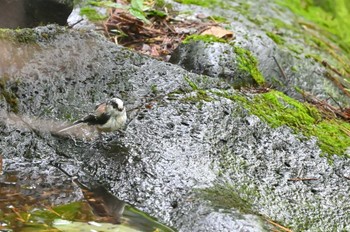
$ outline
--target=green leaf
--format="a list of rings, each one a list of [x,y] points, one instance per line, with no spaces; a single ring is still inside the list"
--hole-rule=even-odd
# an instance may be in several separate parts
[[[142,13],[143,9],[143,0],[131,0],[131,8],[137,10],[141,11]]]
[[[152,9],[153,10],[151,10],[147,12],[147,16],[152,16],[165,17],[167,16],[166,12]]]
[[[145,13],[141,11],[133,8],[130,8],[129,10],[130,14],[131,14],[135,17],[141,20],[146,23],[150,23],[149,20],[148,21],[144,14]]]
[[[125,9],[128,8],[123,5],[116,3],[108,1],[103,1],[99,2],[95,1],[89,1],[88,4],[94,6],[109,8],[116,8],[121,9]]]

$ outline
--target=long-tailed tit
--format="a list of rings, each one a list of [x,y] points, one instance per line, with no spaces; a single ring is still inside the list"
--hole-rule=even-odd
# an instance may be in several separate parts
[[[122,128],[125,124],[127,120],[126,110],[122,100],[118,98],[113,98],[109,100],[96,106],[95,112],[94,114],[90,114],[83,118],[73,123],[73,125],[60,130],[57,132],[60,133],[66,131],[80,124],[84,123],[95,126],[99,132],[109,132],[116,131]]]

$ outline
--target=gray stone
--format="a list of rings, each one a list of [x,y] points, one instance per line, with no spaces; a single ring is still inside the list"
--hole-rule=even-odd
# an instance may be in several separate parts
[[[12,52],[13,56],[4,56],[7,65],[1,65],[2,89],[13,94],[18,99],[17,114],[8,113],[15,108],[8,99],[1,98],[0,131],[0,153],[4,158],[4,172],[12,169],[12,164],[35,160],[23,169],[18,165],[18,172],[26,173],[54,162],[61,163],[71,175],[78,172],[82,182],[89,184],[89,178],[104,184],[114,195],[181,231],[259,231],[272,229],[260,215],[291,226],[297,230],[349,230],[350,221],[346,214],[349,207],[348,195],[350,184],[341,173],[346,173],[350,160],[336,158],[333,165],[329,164],[326,158],[321,156],[315,139],[293,134],[289,128],[283,127],[273,129],[242,107],[239,102],[217,96],[213,91],[223,91],[235,93],[225,81],[215,78],[194,74],[174,65],[137,54],[108,42],[95,32],[75,31],[50,26],[35,29],[36,42],[15,44],[7,42],[6,53]],[[104,135],[102,141],[97,141],[92,132],[87,131],[85,137],[60,135],[55,132],[66,122],[77,119],[93,110],[95,104],[116,95],[124,99],[130,119],[124,133]],[[223,189],[216,194],[224,199],[231,198],[232,189],[238,202],[248,202],[248,207],[236,208],[234,204],[225,204],[202,192],[218,189]],[[189,86],[190,80],[209,96],[211,101],[195,100],[199,92]],[[316,181],[289,182],[290,177],[317,177]],[[65,177],[60,174],[42,172],[46,178]],[[22,57],[18,61],[12,57]],[[83,127],[81,133],[86,133]]]

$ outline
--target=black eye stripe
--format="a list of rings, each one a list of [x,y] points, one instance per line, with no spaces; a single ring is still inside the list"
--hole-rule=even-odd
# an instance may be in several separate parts
[[[111,103],[113,107],[114,108],[118,108],[119,107],[117,103],[113,101]]]
[[[109,101],[108,104],[110,104],[113,108],[119,110],[117,111],[122,111],[123,109],[124,108],[120,108],[117,102],[113,101]]]

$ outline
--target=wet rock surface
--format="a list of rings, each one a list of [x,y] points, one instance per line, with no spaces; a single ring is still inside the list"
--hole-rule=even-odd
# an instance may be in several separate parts
[[[198,6],[173,3],[175,9],[182,11],[192,11],[199,15],[218,15],[228,19],[224,29],[230,30],[234,33],[235,37],[231,44],[203,43],[198,42],[180,45],[169,60],[173,63],[180,65],[189,71],[216,77],[222,77],[233,82],[237,87],[251,84],[251,79],[243,78],[237,69],[237,62],[233,59],[236,55],[231,46],[239,46],[252,52],[259,62],[259,69],[269,84],[287,95],[300,100],[304,100],[299,90],[305,91],[335,106],[339,104],[345,107],[349,107],[349,96],[342,91],[337,85],[344,82],[344,78],[335,73],[330,74],[322,64],[310,58],[310,54],[316,53],[331,61],[335,58],[305,43],[302,39],[307,30],[298,28],[298,20],[291,12],[276,5],[273,1],[265,0],[257,2],[236,0],[231,2],[226,2],[218,7],[211,7],[205,8]],[[279,44],[267,35],[270,32],[283,35],[283,44]],[[330,99],[330,95],[336,99],[337,103]],[[291,26],[299,29],[292,30]],[[283,68],[283,74],[279,67]]]
[[[179,65],[189,71],[199,74],[225,79],[229,83],[238,88],[257,85],[252,77],[246,72],[240,70],[237,59],[237,55],[234,51],[234,47],[232,45],[224,43],[209,43],[201,41],[196,41],[186,44],[181,44],[172,54],[169,62]]]
[[[16,169],[25,176],[39,169],[47,184],[60,183],[57,179],[65,179],[62,173],[44,170],[53,163],[60,163],[70,175],[77,175],[86,185],[92,180],[103,184],[117,197],[156,217],[165,223],[181,231],[256,231],[269,230],[270,226],[259,215],[290,225],[297,230],[314,229],[331,230],[335,228],[349,230],[349,219],[346,215],[349,204],[347,197],[350,187],[348,176],[349,160],[336,158],[333,164],[329,164],[326,158],[321,157],[315,140],[292,134],[291,130],[284,127],[272,129],[255,116],[251,115],[237,102],[209,93],[210,101],[198,100],[196,91],[189,87],[188,79],[195,82],[201,90],[229,89],[228,84],[215,78],[196,75],[174,65],[138,55],[108,42],[101,36],[93,32],[68,31],[51,26],[34,29],[39,41],[23,45],[17,51],[25,54],[29,51],[34,51],[14,69],[18,63],[13,62],[11,67],[1,67],[2,75],[7,77],[3,89],[10,91],[16,96],[18,113],[16,117],[6,112],[12,110],[11,102],[2,98],[1,129],[1,153],[4,159],[4,172]],[[73,121],[91,111],[95,104],[113,96],[121,96],[128,109],[129,122],[124,132],[104,135],[102,142],[94,137],[89,139],[73,136],[60,135],[54,132],[66,121]],[[308,177],[316,179],[308,181],[290,181],[290,179]],[[236,203],[249,202],[244,208],[237,207]],[[81,195],[77,193],[66,197],[73,200]],[[224,203],[236,193],[236,201]],[[41,37],[43,31],[50,36]],[[213,193],[203,195],[203,191]]]

